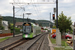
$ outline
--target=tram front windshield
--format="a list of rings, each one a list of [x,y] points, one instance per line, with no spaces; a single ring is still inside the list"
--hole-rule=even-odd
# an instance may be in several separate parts
[[[27,34],[31,32],[31,26],[23,26],[23,31],[26,35]]]

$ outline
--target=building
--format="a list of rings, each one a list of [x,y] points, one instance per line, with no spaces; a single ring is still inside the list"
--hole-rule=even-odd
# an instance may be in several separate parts
[[[23,23],[24,22],[16,22],[15,25],[15,27],[20,28],[22,27]]]
[[[2,24],[4,28],[4,30],[8,30],[8,21],[2,21]]]
[[[2,25],[4,28],[4,30],[0,30],[1,31],[0,34],[3,33],[11,33],[10,29],[8,29],[8,21],[2,21]]]

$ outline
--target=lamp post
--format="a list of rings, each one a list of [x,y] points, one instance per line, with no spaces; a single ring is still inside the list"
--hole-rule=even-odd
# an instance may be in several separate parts
[[[13,6],[13,38],[15,35],[15,6]]]

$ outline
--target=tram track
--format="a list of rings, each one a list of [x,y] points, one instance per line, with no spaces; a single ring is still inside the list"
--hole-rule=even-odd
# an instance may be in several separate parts
[[[40,36],[38,36],[30,40],[30,39],[21,39],[16,41],[16,42],[14,42],[6,46],[2,47],[1,50],[41,50],[42,49],[43,50],[45,46],[48,47],[47,45],[49,44],[46,44],[47,43],[47,40],[46,40],[47,38],[46,38],[47,36],[46,35],[47,35],[47,33],[43,33],[43,34],[41,34]],[[47,48],[45,49],[46,50]],[[45,41],[46,41],[46,42]]]
[[[21,39],[19,40],[18,40],[8,45],[1,48],[0,49],[3,50],[13,50],[13,48],[14,48],[21,45],[26,42],[30,40],[28,39]]]
[[[41,50],[39,49],[43,47],[40,46],[42,46],[45,40],[44,39],[46,38],[46,34],[44,34],[44,35],[38,38],[27,50]]]

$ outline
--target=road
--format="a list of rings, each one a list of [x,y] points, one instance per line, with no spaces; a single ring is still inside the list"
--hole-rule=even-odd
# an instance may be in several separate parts
[[[74,37],[74,48],[73,49],[75,50],[75,34]],[[73,38],[73,34],[69,34],[71,37],[72,35],[72,40]]]
[[[69,34],[72,38],[73,40],[73,34]],[[75,40],[75,36],[74,34],[74,38]]]

